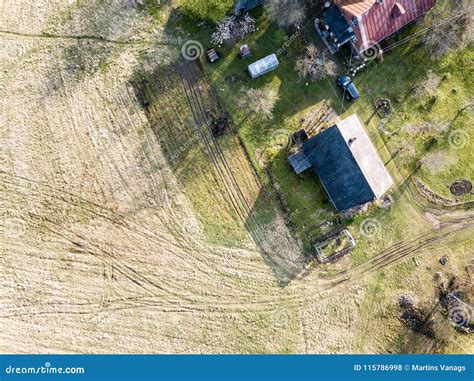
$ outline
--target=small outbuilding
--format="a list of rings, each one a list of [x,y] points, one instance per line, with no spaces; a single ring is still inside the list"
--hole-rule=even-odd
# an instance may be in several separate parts
[[[388,189],[393,185],[393,181],[363,127],[356,113],[320,133],[303,143],[300,151],[296,157],[290,155],[289,160],[297,174],[308,168],[312,168],[319,178],[334,207],[340,212],[362,204],[381,198]]]
[[[279,65],[279,62],[275,53],[268,56],[253,63],[248,66],[248,70],[252,78],[256,78],[269,72],[276,69]]]

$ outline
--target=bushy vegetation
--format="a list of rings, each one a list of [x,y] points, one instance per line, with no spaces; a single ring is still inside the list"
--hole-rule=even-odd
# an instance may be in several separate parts
[[[474,38],[474,26],[472,14],[472,2],[469,0],[452,0],[450,1],[440,2],[435,10],[424,19],[424,24],[429,25],[449,17],[449,22],[442,22],[438,27],[434,28],[425,36],[424,41],[432,51],[432,58],[439,59],[454,51],[456,49],[462,49],[472,43]]]
[[[295,66],[298,76],[302,79],[308,78],[314,81],[319,81],[325,79],[329,75],[335,75],[337,68],[335,62],[329,57],[329,53],[325,50],[317,48],[314,44],[310,44],[305,49],[304,53],[296,62]]]
[[[242,88],[240,94],[240,98],[238,102],[239,107],[256,113],[258,117],[260,117],[266,120],[272,119],[273,115],[273,110],[278,99],[279,98],[278,93],[275,89],[270,86],[260,89],[246,88]]]
[[[184,11],[194,18],[209,21],[216,23],[222,20],[228,12],[232,9],[234,2],[233,0],[181,0],[180,5]]]
[[[307,43],[291,30],[281,28],[269,18],[266,8],[262,7],[250,13],[256,18],[257,30],[243,39],[252,52],[252,62],[269,54],[276,53],[280,62],[278,69],[252,81],[245,70],[251,61],[239,59],[239,44],[221,46],[222,59],[211,65],[204,65],[237,127],[238,133],[258,173],[264,178],[269,174],[272,182],[271,189],[276,188],[289,216],[287,220],[309,248],[308,243],[319,231],[317,225],[322,221],[334,219],[334,212],[320,183],[311,172],[296,177],[289,164],[287,145],[281,144],[289,135],[302,127],[302,120],[309,114],[316,113],[325,99],[342,118],[356,113],[395,180],[394,193],[403,188],[405,179],[414,176],[436,193],[452,200],[458,198],[450,193],[449,186],[453,181],[472,177],[473,171],[470,146],[473,140],[471,108],[459,112],[469,104],[473,86],[468,80],[472,51],[468,47],[458,48],[440,59],[432,56],[432,48],[422,43],[427,34],[422,32],[430,21],[431,17],[411,25],[395,37],[395,41],[407,41],[384,55],[383,63],[376,60],[354,78],[354,82],[361,92],[361,98],[352,103],[343,100],[332,73],[344,75],[344,52],[335,56],[338,66],[327,72],[326,67],[314,81],[301,81],[295,68],[299,59],[307,55],[306,46],[314,44],[317,50],[325,50],[310,21],[301,29],[307,39]],[[347,222],[358,240],[358,247],[350,256],[354,264],[361,263],[387,245],[415,233],[407,230],[405,221],[411,220],[423,225],[423,219],[413,215],[407,204],[410,200],[397,201],[391,211],[373,209],[370,213],[385,227],[376,241],[358,236],[358,228],[364,217]],[[242,93],[250,90],[254,94],[271,89],[279,96],[271,111],[271,118],[262,117],[243,104]],[[374,111],[374,100],[380,97],[391,99],[394,110],[391,116],[382,118]],[[473,195],[461,196],[461,200],[471,200]],[[435,11],[445,11],[446,6],[442,4]],[[443,17],[449,17],[451,10],[449,6]],[[203,39],[209,41],[212,30]],[[233,75],[238,79],[234,82],[228,79]]]
[[[304,1],[300,0],[268,0],[266,7],[267,14],[269,19],[275,22],[278,26],[283,27],[288,27],[298,25],[305,19],[306,15],[306,6]]]

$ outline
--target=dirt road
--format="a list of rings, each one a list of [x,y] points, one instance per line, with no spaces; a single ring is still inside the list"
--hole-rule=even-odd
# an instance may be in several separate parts
[[[269,229],[257,232],[265,244],[281,247],[277,260],[302,269],[302,274],[284,288],[255,240],[248,236],[239,247],[228,248],[209,244],[179,178],[185,169],[174,169],[130,82],[136,70],[147,65],[163,65],[173,62],[179,50],[173,47],[173,39],[141,12],[123,8],[120,1],[79,3],[48,0],[0,1],[0,37],[2,49],[0,144],[0,253],[0,352],[101,352],[307,352],[350,351],[359,304],[365,293],[359,278],[394,263],[460,229],[468,229],[473,225],[460,222],[388,249],[363,266],[325,280],[303,270],[300,252],[280,215]],[[217,169],[200,169],[199,176],[209,176],[211,186],[241,204],[250,203],[239,212],[245,219],[259,194],[258,179],[239,180],[237,168],[244,168],[241,151],[230,157],[215,156]],[[195,141],[192,146],[207,152],[203,142]],[[209,141],[208,152],[223,154]],[[209,207],[221,207],[220,196]],[[216,183],[220,170],[225,181]],[[237,184],[241,193],[227,187]],[[190,104],[196,106],[198,97]]]

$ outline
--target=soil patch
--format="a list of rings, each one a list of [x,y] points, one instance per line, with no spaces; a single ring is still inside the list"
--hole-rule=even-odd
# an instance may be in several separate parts
[[[466,180],[462,180],[454,182],[450,185],[450,189],[451,193],[457,196],[468,194],[472,191],[472,184],[470,181]]]

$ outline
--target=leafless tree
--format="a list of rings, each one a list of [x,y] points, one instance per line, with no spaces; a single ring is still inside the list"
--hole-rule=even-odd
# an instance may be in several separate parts
[[[225,18],[222,22],[217,25],[216,31],[212,34],[211,39],[211,44],[221,45],[225,42],[229,42],[242,40],[245,36],[255,31],[255,19],[248,14],[245,14],[243,17],[229,16]]]
[[[144,0],[122,0],[122,2],[125,8],[133,8],[144,4]]]
[[[268,86],[261,89],[243,88],[240,93],[240,97],[238,101],[238,106],[245,109],[255,111],[259,115],[265,120],[269,120],[273,118],[273,110],[276,103],[279,98],[277,91],[273,88]]]
[[[461,49],[465,47],[474,40],[474,26],[471,0],[455,0],[448,3],[440,4],[436,10],[429,17],[425,18],[425,24],[430,25],[435,24],[437,21],[450,16],[456,15],[456,18],[450,22],[431,28],[423,40],[432,49],[432,56],[435,60],[441,58],[455,49]]]
[[[276,22],[279,27],[287,28],[288,27],[300,24],[304,20],[306,8],[305,3],[301,0],[268,0],[266,7],[266,9],[268,16],[272,21]]]
[[[439,86],[441,82],[441,78],[437,74],[430,70],[427,75],[424,81],[419,84],[415,89],[414,94],[415,98],[421,99],[426,96],[430,98],[436,97],[437,91]]]
[[[296,61],[295,67],[299,78],[303,79],[308,78],[315,81],[322,80],[328,75],[334,75],[336,72],[336,65],[334,61],[330,59],[329,54],[324,50],[319,50],[315,45],[311,44],[306,47],[304,55]]]

